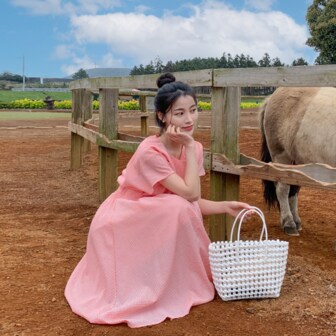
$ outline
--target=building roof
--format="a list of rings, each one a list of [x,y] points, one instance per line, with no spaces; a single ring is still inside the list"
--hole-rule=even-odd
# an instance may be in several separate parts
[[[129,68],[93,68],[91,69],[85,69],[86,72],[90,78],[103,77],[118,77],[129,76],[131,69]]]

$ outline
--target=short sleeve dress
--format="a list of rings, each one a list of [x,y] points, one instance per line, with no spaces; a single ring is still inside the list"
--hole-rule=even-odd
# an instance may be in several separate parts
[[[73,311],[92,323],[103,324],[113,324],[126,323],[131,327],[140,327],[157,324],[168,318],[173,319],[187,315],[191,307],[214,300],[214,291],[209,264],[208,251],[209,239],[204,227],[198,202],[190,202],[164,188],[159,182],[175,172],[184,178],[186,164],[184,150],[179,159],[169,155],[158,136],[150,136],[142,142],[118,180],[119,188],[104,201],[95,214],[89,230],[86,252],[72,273],[65,288],[65,296]],[[196,149],[200,175],[204,175],[202,145],[197,142]]]

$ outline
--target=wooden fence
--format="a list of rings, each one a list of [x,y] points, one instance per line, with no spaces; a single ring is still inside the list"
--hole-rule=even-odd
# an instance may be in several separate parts
[[[264,163],[240,153],[238,139],[240,107],[240,87],[277,86],[310,86],[315,87],[336,86],[336,65],[322,65],[320,66],[307,66],[268,68],[216,69],[174,73],[177,80],[181,80],[195,87],[206,86],[211,87],[212,118],[211,131],[211,148],[209,152],[204,152],[204,161],[205,169],[210,170],[210,196],[212,200],[234,200],[239,199],[239,188],[240,176],[246,176],[298,185],[330,189],[336,189],[336,169],[322,164],[313,164],[298,166],[293,166],[268,163]],[[71,133],[71,168],[76,169],[81,166],[83,154],[89,147],[89,141],[99,145],[99,194],[101,200],[105,199],[109,194],[117,188],[117,163],[118,151],[134,152],[143,138],[124,134],[118,132],[117,116],[118,112],[118,98],[122,95],[140,95],[140,104],[143,115],[143,125],[147,117],[145,106],[145,98],[154,92],[133,92],[130,88],[143,89],[156,89],[157,74],[124,77],[80,79],[70,84],[73,100],[72,119],[68,126]],[[231,231],[232,223],[230,216],[215,215],[210,217],[210,240],[221,240],[228,237]],[[92,117],[92,92],[99,92],[100,107],[99,112],[99,127],[94,127],[88,122]]]

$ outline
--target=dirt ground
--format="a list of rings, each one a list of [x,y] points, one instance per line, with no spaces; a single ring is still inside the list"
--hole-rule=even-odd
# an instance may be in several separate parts
[[[280,298],[274,299],[223,302],[217,297],[213,302],[192,308],[188,316],[145,328],[131,329],[124,325],[112,326],[91,324],[72,313],[63,295],[64,288],[68,278],[85,251],[87,235],[91,220],[99,204],[97,184],[97,147],[93,146],[91,152],[85,156],[84,165],[77,171],[70,171],[70,136],[65,119],[39,121],[0,121],[0,242],[0,335],[22,336],[61,335],[128,335],[132,336],[145,335],[179,336],[289,335],[336,335],[336,277],[335,258],[336,224],[335,215],[336,193],[313,189],[303,188],[298,202],[303,224],[303,231],[299,237],[286,237],[279,228],[279,215],[277,210],[268,210],[262,200],[260,180],[242,178],[240,199],[261,208],[266,214],[270,239],[283,239],[289,241],[289,254],[286,274]],[[241,152],[258,158],[260,135],[257,129],[241,129],[240,136]],[[139,118],[126,112],[120,119],[120,130],[139,135]],[[210,143],[209,131],[210,119],[209,113],[202,112],[199,123],[202,128],[194,136],[207,147]],[[258,237],[259,223],[253,220],[244,226],[243,237]],[[256,114],[252,111],[245,111],[241,117],[241,126],[256,126]],[[209,177],[208,173],[202,180],[203,195],[208,196]],[[124,167],[130,156],[122,153],[119,158],[120,170]],[[151,134],[156,128],[150,127]]]

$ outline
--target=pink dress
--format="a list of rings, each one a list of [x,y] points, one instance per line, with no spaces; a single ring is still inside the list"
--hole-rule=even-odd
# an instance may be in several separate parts
[[[187,315],[192,306],[208,302],[214,298],[214,289],[211,276],[208,257],[209,238],[204,228],[201,212],[197,202],[190,202],[168,191],[158,182],[175,172],[184,178],[185,166],[184,151],[180,160],[168,154],[159,137],[152,135],[143,141],[118,180],[119,188],[106,199],[99,208],[93,220],[89,231],[86,252],[69,279],[65,291],[65,295],[73,311],[92,323],[103,324],[116,324],[125,322],[131,327],[140,327],[157,324],[168,318],[172,319]],[[199,168],[199,174],[204,176],[202,148],[201,143],[196,143]]]

